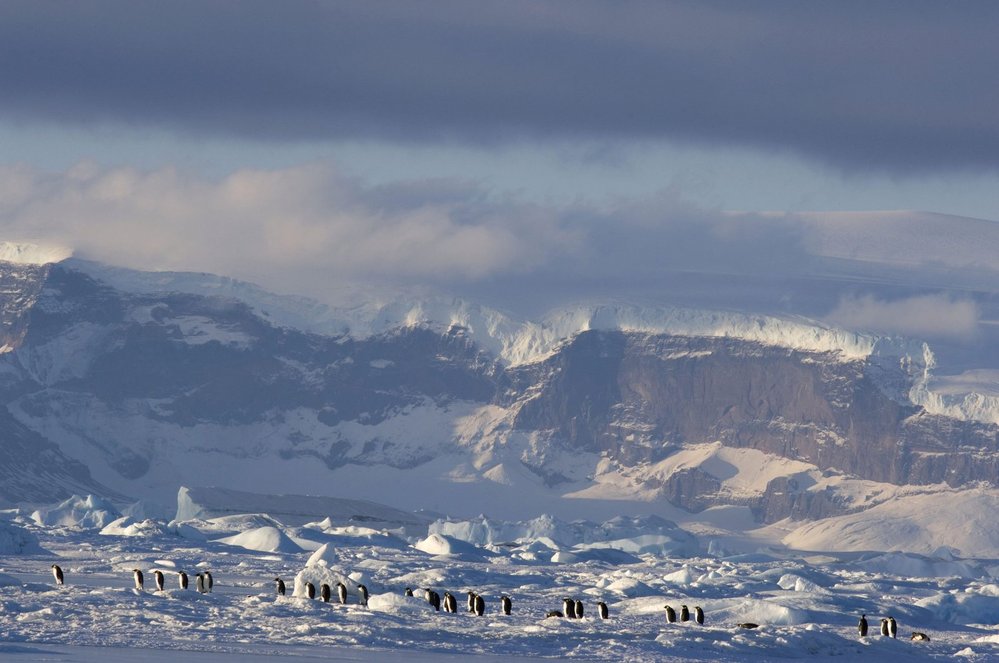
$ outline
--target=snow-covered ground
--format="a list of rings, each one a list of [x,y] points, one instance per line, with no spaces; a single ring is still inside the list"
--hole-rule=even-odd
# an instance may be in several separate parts
[[[101,528],[67,525],[73,519],[90,526],[85,499],[44,511],[44,518],[10,510],[0,515],[0,658],[6,660],[98,661],[166,660],[172,650],[199,652],[184,658],[197,661],[255,660],[273,656],[359,661],[426,660],[474,654],[489,660],[548,657],[587,660],[768,660],[822,658],[841,660],[998,660],[999,644],[999,559],[958,559],[945,547],[932,556],[898,553],[727,552],[717,544],[706,545],[666,520],[620,518],[604,523],[568,523],[548,517],[517,523],[477,520],[433,523],[427,536],[409,536],[330,518],[293,527],[260,513],[172,523],[123,517]],[[305,580],[345,582],[349,604],[326,603],[304,597]],[[706,623],[666,623],[664,605],[703,607]],[[423,587],[457,596],[459,614],[435,612],[423,597]],[[583,619],[546,618],[568,595],[585,603]],[[486,615],[477,618],[466,610],[466,592],[472,590],[486,598]],[[203,595],[194,590],[196,573],[208,570],[214,575],[214,592]],[[899,639],[878,636],[879,619],[891,615],[899,624]],[[649,533],[686,544],[669,549],[647,545]],[[872,626],[868,638],[857,637],[856,623],[863,612]],[[67,584],[56,587],[49,567],[56,562],[64,569]],[[499,614],[499,596],[513,597],[512,615]],[[132,572],[136,567],[146,573],[144,590],[134,589]],[[607,602],[611,617],[605,621],[597,616],[597,601]],[[165,590],[155,591],[154,569],[165,573]],[[283,577],[289,594],[276,596],[274,577]],[[367,608],[359,605],[359,583],[371,593]],[[190,574],[191,589],[179,589],[178,572]],[[912,631],[926,632],[930,642],[909,641]],[[738,627],[745,621],[761,625],[757,630]],[[406,587],[414,588],[416,597],[403,596]]]

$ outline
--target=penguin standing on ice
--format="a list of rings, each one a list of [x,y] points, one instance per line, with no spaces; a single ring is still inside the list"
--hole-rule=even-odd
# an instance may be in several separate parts
[[[575,603],[573,599],[567,597],[563,599],[563,612],[566,618],[571,619],[575,619]]]
[[[188,573],[181,571],[178,574],[178,579],[179,587],[183,590],[188,589],[189,583]]]
[[[704,625],[704,612],[700,606],[695,606],[694,611],[694,616],[695,622],[699,625]]]
[[[196,589],[198,592],[203,594],[206,593],[205,584],[205,579],[203,573],[198,573],[196,576]]]
[[[897,638],[897,622],[891,615],[888,619],[888,631],[891,638]]]
[[[474,604],[474,614],[480,617],[484,615],[485,607],[485,601],[481,595],[476,594]]]
[[[424,589],[426,599],[429,604],[434,607],[435,610],[439,612],[440,610],[440,597],[438,593],[428,588]]]
[[[211,573],[207,569],[204,573],[206,592],[211,593],[213,588],[213,578]]]
[[[676,623],[676,612],[671,606],[667,605],[663,607],[665,607],[666,615],[666,619],[667,623]]]
[[[314,584],[310,582],[306,582],[305,586],[306,594],[309,599],[315,599],[315,589]]]
[[[860,637],[866,637],[868,630],[868,623],[866,619],[866,615],[863,613],[858,623],[858,632]]]
[[[56,564],[52,564],[51,567],[53,575],[56,585],[64,585],[64,575],[62,570],[60,566]]]
[[[326,583],[322,583],[320,588],[320,592],[321,600],[325,603],[329,603],[331,596],[331,587]]]
[[[338,581],[337,586],[337,590],[339,602],[341,605],[345,605],[347,601],[347,589],[344,583]]]
[[[512,601],[510,597],[506,595],[502,595],[500,600],[501,604],[501,610],[502,614],[509,616],[512,611]]]
[[[584,605],[581,600],[576,599],[574,603],[575,615],[577,619],[582,619],[584,615]]]
[[[608,619],[609,615],[608,607],[606,603],[602,601],[597,603],[598,613],[601,619],[604,620]]]
[[[471,591],[467,591],[467,609],[469,613],[474,613],[475,596],[475,592]]]
[[[286,586],[283,580],[279,577],[275,577],[274,580],[276,588],[277,595],[282,596],[286,596]]]
[[[445,591],[443,598],[443,603],[444,611],[448,613],[457,613],[457,605],[456,598],[449,591]]]
[[[689,621],[690,616],[688,607],[685,605],[681,605],[681,608],[679,620],[683,622]]]
[[[358,585],[359,600],[359,604],[364,607],[368,606],[369,593],[367,587],[362,584]]]
[[[142,591],[144,582],[144,578],[143,574],[140,569],[133,569],[133,576],[135,589]]]
[[[153,571],[155,584],[158,591],[163,591],[164,587],[164,574],[159,570],[157,569]]]
[[[414,597],[414,594],[412,588],[407,587],[404,592],[404,596],[409,597]]]
[[[880,625],[880,635],[887,637],[889,634],[888,624],[888,620],[882,617]]]

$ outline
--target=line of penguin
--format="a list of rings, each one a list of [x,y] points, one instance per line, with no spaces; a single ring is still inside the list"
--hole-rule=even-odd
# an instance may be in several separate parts
[[[444,591],[443,602],[439,593],[429,588],[423,588],[424,598],[437,611],[443,610],[449,613],[458,613],[457,600],[449,591]],[[583,619],[585,607],[581,600],[565,596],[561,610],[550,610],[545,618]],[[681,605],[679,613],[667,603],[664,607],[666,623],[687,622],[691,620],[691,613],[687,605]],[[466,602],[468,612],[478,616],[485,615],[485,599],[474,591],[467,591]],[[214,583],[212,575],[208,570],[196,575],[196,590],[201,593],[211,593]],[[884,637],[897,638],[898,626],[893,616],[880,619],[880,634]],[[512,615],[512,598],[503,594],[500,598],[500,612],[505,615]],[[140,591],[144,590],[144,573],[136,567],[133,571],[134,587]],[[65,585],[64,572],[58,564],[52,564],[51,569],[57,585]],[[867,637],[869,629],[866,614],[862,614],[857,626],[859,637]],[[347,604],[347,589],[344,583],[338,582],[336,586],[338,602],[342,605]],[[322,602],[331,603],[332,587],[322,582],[319,595]],[[156,591],[164,591],[165,575],[158,569],[153,571]],[[365,585],[358,584],[359,605],[368,606],[369,592]],[[596,604],[599,617],[604,620],[609,619],[609,609],[605,602],[601,601]],[[186,590],[190,584],[188,574],[180,570],[177,574],[179,587]],[[693,621],[699,625],[704,625],[704,612],[700,606],[694,606]],[[280,577],[274,577],[277,595],[286,596],[286,585]],[[909,640],[927,642],[931,639],[925,632],[913,631]],[[313,583],[306,582],[305,587],[308,599],[316,599],[316,590]],[[744,621],[737,626],[744,629],[757,629],[759,624]],[[407,587],[404,592],[405,597],[415,597],[414,589]]]
[[[214,582],[212,575],[209,571],[196,574],[196,589],[201,593],[212,593]],[[141,569],[132,569],[133,582],[136,590],[143,591],[145,584],[145,576]],[[51,568],[56,585],[65,585],[65,576],[61,566],[52,563]],[[155,569],[153,574],[156,591],[165,591],[165,577],[162,571]],[[189,575],[183,571],[177,571],[179,589],[189,589]]]

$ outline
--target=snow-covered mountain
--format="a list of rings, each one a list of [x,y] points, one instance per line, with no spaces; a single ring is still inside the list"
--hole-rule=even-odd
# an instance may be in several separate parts
[[[724,506],[748,509],[759,522],[839,516],[872,506],[904,486],[967,488],[999,485],[998,429],[987,401],[969,409],[956,401],[954,382],[936,377],[933,351],[923,341],[851,332],[805,318],[608,302],[566,307],[530,321],[454,298],[365,298],[342,308],[270,293],[247,283],[207,274],[142,273],[24,248],[3,252],[21,259],[0,261],[0,386],[4,407],[0,412],[0,499],[7,502],[55,501],[80,491],[173,506],[178,486],[214,486],[255,492],[330,495],[468,516],[483,512],[501,518],[532,518],[543,512],[595,518],[686,510],[707,513]]]

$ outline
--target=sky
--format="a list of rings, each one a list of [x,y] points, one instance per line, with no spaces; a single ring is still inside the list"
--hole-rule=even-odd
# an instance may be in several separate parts
[[[720,275],[742,283],[815,277],[816,226],[798,222],[801,211],[916,210],[999,222],[999,6],[992,2],[941,3],[920,1],[614,2],[600,0],[239,2],[15,1],[0,3],[0,225],[5,239],[64,243],[85,257],[130,267],[216,272],[322,298],[329,282],[425,287],[487,298],[506,306],[534,298],[540,308],[583,295],[654,295],[667,280],[674,300],[695,279],[704,291]],[[802,312],[849,320],[881,301],[861,287],[812,296]],[[893,297],[963,306],[968,296],[939,281]],[[773,296],[783,302],[803,294],[793,288]],[[893,318],[899,302],[886,302],[883,318]],[[968,225],[952,219],[970,245]]]

